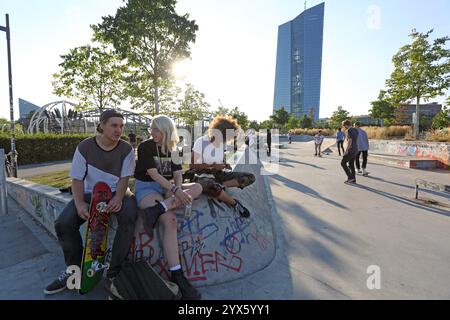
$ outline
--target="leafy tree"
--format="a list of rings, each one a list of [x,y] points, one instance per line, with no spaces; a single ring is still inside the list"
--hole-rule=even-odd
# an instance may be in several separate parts
[[[284,107],[282,107],[282,108],[275,111],[274,115],[273,115],[269,118],[271,119],[273,124],[276,125],[278,125],[280,127],[284,127],[285,125],[289,120],[291,116],[291,114],[290,113],[286,111]]]
[[[450,50],[445,48],[446,43],[450,38],[446,37],[438,38],[431,44],[428,39],[433,30],[424,33],[420,33],[413,30],[410,36],[412,39],[412,44],[404,45],[393,58],[393,62],[395,68],[390,78],[386,82],[389,94],[398,101],[405,101],[411,99],[416,99],[416,115],[420,114],[419,106],[422,98],[425,102],[432,98],[443,95],[445,90],[450,86]],[[419,123],[415,126],[414,134],[417,138],[419,131]],[[420,117],[417,117],[418,121]]]
[[[298,119],[292,114],[291,115],[286,125],[286,127],[288,130],[292,130],[300,127],[300,124]]]
[[[151,86],[154,96],[154,114],[159,114],[159,90],[163,82],[170,78],[170,66],[177,61],[190,57],[190,44],[195,42],[198,26],[194,20],[189,20],[189,14],[179,15],[175,12],[176,0],[128,0],[125,6],[118,9],[115,16],[103,17],[103,22],[92,27],[96,38],[112,44],[118,53],[132,66],[137,78],[145,84],[134,89],[139,90],[147,90]]]
[[[371,117],[376,119],[380,119],[384,121],[384,122],[388,121],[394,121],[395,117],[395,108],[390,98],[385,90],[381,90],[378,97],[378,100],[371,102],[372,107],[369,111]]]
[[[249,121],[248,117],[246,113],[242,111],[240,111],[238,107],[234,107],[231,111],[230,109],[229,117],[230,116],[237,120],[243,130],[247,130],[248,129]]]
[[[155,101],[155,97],[151,89],[151,83],[148,82],[146,78],[140,77],[135,73],[126,78],[125,92],[126,96],[130,98],[131,108],[151,115],[155,115],[154,109]],[[177,113],[177,105],[178,99],[181,93],[181,89],[169,80],[161,81],[159,92],[159,113],[172,117]]]
[[[205,100],[205,95],[199,91],[194,88],[191,84],[188,84],[186,89],[184,93],[184,99],[180,101],[180,105],[176,113],[176,117],[190,127],[194,127],[195,121],[203,120],[205,118],[210,114],[210,105]]]
[[[341,127],[342,122],[350,118],[350,115],[348,111],[344,110],[342,106],[339,106],[337,110],[334,112],[333,113],[331,119],[331,123],[332,127],[336,129],[340,127]]]
[[[305,128],[309,129],[313,127],[313,119],[305,115],[304,115],[300,118],[299,123],[300,128]]]
[[[272,120],[266,120],[260,123],[260,130],[263,129],[272,129],[274,128],[274,124]]]
[[[450,126],[450,110],[445,107],[433,118],[432,123],[432,128],[436,130],[438,129],[442,129],[446,128]]]
[[[254,129],[255,131],[259,131],[260,129],[260,125],[257,121],[253,120],[251,121],[250,121],[248,126],[250,129]]]
[[[101,110],[108,108],[112,108],[119,104],[124,97],[123,88],[123,76],[127,72],[127,68],[117,55],[105,45],[101,44],[100,46],[93,46],[89,45],[75,48],[70,50],[68,54],[60,56],[64,60],[60,65],[61,70],[53,75],[54,81],[52,82],[54,89],[54,94],[77,100],[81,109],[85,109],[89,107],[95,107]]]

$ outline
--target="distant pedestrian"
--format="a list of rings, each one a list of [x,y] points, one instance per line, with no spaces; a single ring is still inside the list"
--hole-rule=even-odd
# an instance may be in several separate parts
[[[292,138],[293,134],[291,130],[290,132],[289,130],[288,135],[289,144],[292,144]]]
[[[345,134],[342,132],[341,128],[338,128],[337,135],[337,144],[339,155],[340,156],[341,156],[345,153],[344,146],[343,146],[345,138]],[[342,154],[341,153],[341,148],[342,150]]]
[[[134,147],[132,148],[136,148],[136,135],[133,130],[131,130],[128,136],[129,140],[129,143]]]
[[[358,130],[352,127],[350,120],[346,120],[341,124],[347,131],[347,148],[345,152],[342,160],[341,165],[345,172],[348,178],[344,183],[351,184],[356,184],[355,160],[358,153],[357,144],[358,134]]]
[[[356,157],[356,166],[358,174],[362,174],[364,176],[368,176],[369,173],[366,171],[368,159],[369,142],[367,134],[361,127],[360,129],[360,122],[356,122],[355,127],[358,131],[358,140],[357,138],[358,153]],[[362,153],[363,161],[362,165],[362,169],[361,171],[360,161],[360,157]]]
[[[315,145],[315,156],[317,156],[321,157],[321,150],[322,144],[324,140],[324,137],[322,133],[322,130],[318,130],[320,131],[315,135],[314,139]]]
[[[267,143],[267,156],[270,157],[271,157],[271,150],[272,138],[272,134],[270,129],[267,129],[266,141]]]

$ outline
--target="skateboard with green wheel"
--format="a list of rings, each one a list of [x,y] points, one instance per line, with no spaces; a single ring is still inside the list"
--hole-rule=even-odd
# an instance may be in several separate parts
[[[94,289],[97,284],[101,281],[103,272],[109,268],[109,263],[106,262],[109,254],[107,247],[108,225],[111,213],[106,212],[107,206],[112,197],[112,193],[110,188],[105,182],[99,182],[94,186],[89,211],[90,217],[86,229],[84,239],[85,244],[83,254],[81,276],[80,294],[85,294]]]

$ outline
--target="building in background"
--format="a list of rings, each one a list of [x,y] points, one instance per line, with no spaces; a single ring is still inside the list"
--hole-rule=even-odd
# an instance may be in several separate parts
[[[325,5],[323,3],[306,10],[294,19],[284,24],[279,26],[278,37],[275,84],[273,111],[280,110],[283,106],[288,112],[292,113],[299,119],[304,115],[311,117],[316,121],[319,121],[322,65],[323,34],[324,24],[324,13]]]
[[[31,113],[39,109],[40,107],[34,104],[23,99],[19,98],[19,111],[20,117],[21,119],[25,119],[29,117]]]
[[[416,111],[416,104],[400,104],[400,105],[396,110],[395,115],[397,124],[412,125],[413,123],[413,115]],[[427,121],[431,122],[434,117],[442,110],[442,105],[436,102],[426,104],[419,104],[419,110],[421,118],[425,118]]]

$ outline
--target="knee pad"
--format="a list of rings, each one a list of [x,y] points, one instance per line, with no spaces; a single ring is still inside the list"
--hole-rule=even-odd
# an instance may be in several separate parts
[[[219,184],[211,180],[209,180],[201,183],[203,190],[203,194],[214,198],[219,197],[222,191],[223,191],[223,187]]]
[[[238,178],[239,188],[243,189],[248,186],[253,184],[256,180],[255,176],[252,174],[246,174]]]

